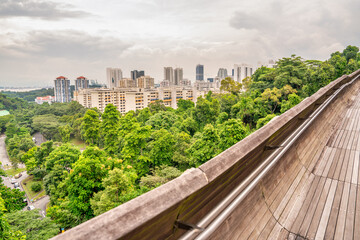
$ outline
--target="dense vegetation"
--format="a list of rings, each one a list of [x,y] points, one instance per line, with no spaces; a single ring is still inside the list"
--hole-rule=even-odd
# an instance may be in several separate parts
[[[53,96],[54,96],[54,89],[52,88],[45,88],[41,89],[24,92],[18,92],[4,91],[2,92],[5,96],[13,98],[20,98],[24,100],[29,102],[33,102],[36,98],[36,97]]]
[[[330,60],[324,61],[304,60],[296,55],[278,60],[276,68],[260,67],[251,78],[245,79],[242,86],[229,78],[222,80],[221,87],[224,93],[218,94],[209,93],[203,97],[198,98],[196,106],[190,100],[179,100],[176,110],[164,106],[161,102],[157,102],[142,110],[121,115],[113,105],[107,105],[104,112],[100,113],[97,109],[85,109],[75,101],[69,104],[37,105],[19,101],[15,108],[8,104],[7,109],[11,110],[12,116],[3,128],[7,137],[7,148],[13,162],[24,162],[28,171],[34,178],[43,180],[46,192],[50,196],[51,204],[47,214],[58,226],[68,228],[72,227],[123,203],[178,176],[188,168],[198,166],[212,158],[264,125],[274,117],[286,111],[341,75],[350,73],[359,68],[360,56],[356,47],[349,46],[341,53],[337,52],[332,54]],[[35,147],[30,136],[35,132],[41,132],[49,141]],[[69,142],[73,139],[84,140],[88,146],[82,151]],[[2,99],[8,99],[0,94],[0,104]],[[20,227],[13,230],[24,231]]]

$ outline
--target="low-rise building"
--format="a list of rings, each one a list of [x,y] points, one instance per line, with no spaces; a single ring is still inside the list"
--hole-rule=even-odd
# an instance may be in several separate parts
[[[37,97],[35,100],[36,103],[38,104],[42,104],[46,102],[49,104],[53,103],[54,101],[55,103],[55,97],[53,96],[46,96],[44,97]]]
[[[162,87],[154,89],[136,88],[131,88],[127,89],[123,88],[105,89],[106,88],[98,89],[83,89],[76,92],[74,94],[75,101],[77,101],[86,108],[91,108],[95,107],[103,112],[107,104],[112,103],[122,114],[132,110],[140,110],[146,107],[151,103],[155,103],[157,100],[161,100],[164,105],[168,107],[177,108],[177,102],[181,99],[190,100],[196,103],[198,97],[206,94],[210,90],[205,90],[199,91],[195,88],[188,88],[176,86],[177,87]]]

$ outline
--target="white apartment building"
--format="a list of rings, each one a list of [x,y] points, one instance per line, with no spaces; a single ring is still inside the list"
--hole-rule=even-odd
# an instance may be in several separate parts
[[[244,78],[252,76],[253,72],[254,74],[255,69],[250,65],[244,64],[240,64],[242,65],[235,64],[234,67],[234,72],[233,79],[238,82],[242,83],[242,81]]]
[[[111,89],[112,88],[119,87],[120,81],[123,78],[122,71],[120,68],[108,68],[106,69],[107,75],[107,82],[108,86],[107,87]]]
[[[96,107],[103,112],[107,104],[112,103],[123,114],[132,110],[136,111],[144,108],[158,100],[162,100],[164,105],[168,107],[177,108],[177,102],[181,99],[190,100],[196,103],[198,96],[204,96],[209,90],[198,91],[196,88],[172,87],[167,87],[161,88],[154,89],[147,89],[141,88],[123,89],[119,88],[111,89],[83,89],[73,93],[75,100],[85,107],[90,108]]]

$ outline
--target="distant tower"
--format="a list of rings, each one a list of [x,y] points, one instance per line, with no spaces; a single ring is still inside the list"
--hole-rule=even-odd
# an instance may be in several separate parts
[[[119,83],[122,78],[122,70],[119,68],[107,68],[107,78],[108,88],[112,88],[119,87]]]
[[[249,65],[245,64],[237,65],[236,63],[234,66],[234,74],[233,76],[235,81],[236,81],[241,83],[244,78],[252,76],[253,72],[253,67]]]
[[[78,77],[75,81],[75,91],[77,91],[81,89],[84,89],[89,88],[89,80],[82,76]]]
[[[203,81],[204,81],[204,65],[198,64],[196,67],[196,80]]]
[[[227,76],[228,78],[227,69],[225,68],[219,68],[217,76],[218,77],[221,79],[225,79]]]
[[[174,85],[174,77],[173,68],[171,67],[164,67],[164,80],[168,80],[170,84],[170,85]]]
[[[174,71],[174,81],[175,85],[180,85],[182,80],[183,80],[183,68],[176,68]]]
[[[55,101],[58,102],[62,103],[66,102],[70,102],[71,100],[70,84],[70,80],[65,77],[61,76],[55,79],[54,82],[55,86],[54,87]]]
[[[144,76],[145,76],[145,74],[143,70],[137,71],[139,70],[134,70],[132,71],[131,72],[131,77],[134,81],[138,78]]]

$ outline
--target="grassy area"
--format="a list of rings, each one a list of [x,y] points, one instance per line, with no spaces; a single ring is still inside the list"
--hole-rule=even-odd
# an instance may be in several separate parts
[[[17,174],[26,170],[26,168],[20,168],[16,169],[12,168],[11,169],[5,170],[5,171],[8,177],[9,176],[13,176]]]
[[[29,177],[22,181],[21,183],[24,190],[29,198],[35,200],[33,199],[38,193],[40,196],[39,192],[33,192],[31,189],[31,185],[36,182],[38,182],[42,184],[43,188],[44,189],[40,190],[44,192],[43,196],[44,194],[45,196],[45,192],[44,188],[42,181],[37,181],[33,179],[33,176],[29,176]],[[36,197],[39,198],[39,196]]]
[[[73,145],[81,150],[84,150],[85,149],[87,145],[84,141],[76,139],[71,139],[70,143],[73,144]]]
[[[42,190],[41,191],[33,200],[35,201],[46,195],[46,193],[44,189]]]

